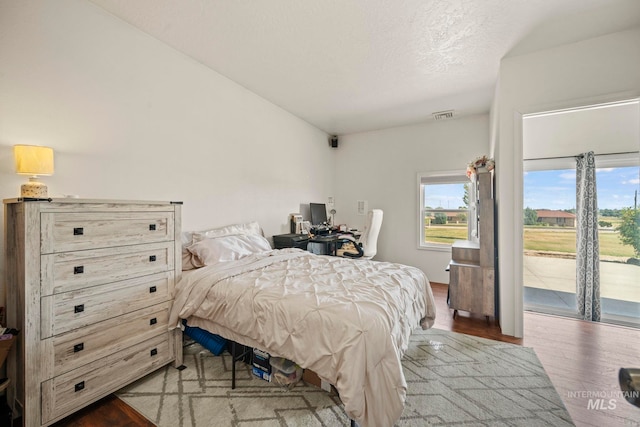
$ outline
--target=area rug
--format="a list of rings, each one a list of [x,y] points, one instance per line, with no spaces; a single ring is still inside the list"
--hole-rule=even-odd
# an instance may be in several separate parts
[[[402,417],[396,423],[397,427],[452,425],[497,426],[573,426],[572,421],[561,400],[532,349],[515,345],[437,329],[414,332],[402,364],[408,385],[406,405]],[[248,366],[238,361],[237,388],[231,391],[231,355],[215,356],[195,343],[185,347],[184,362],[186,369],[178,370],[169,366],[159,370],[118,392],[117,396],[160,427],[207,427],[211,426],[266,427],[348,426],[350,422],[345,414],[338,395],[301,382],[291,391],[253,376]]]

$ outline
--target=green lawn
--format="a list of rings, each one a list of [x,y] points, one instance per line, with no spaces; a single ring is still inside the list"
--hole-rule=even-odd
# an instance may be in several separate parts
[[[534,228],[525,228],[525,237],[524,246],[525,250],[548,251],[570,253],[575,253],[575,244],[576,234],[575,230],[569,229],[552,229],[544,227],[538,227]],[[425,228],[425,237],[427,241],[437,243],[451,244],[456,240],[467,240],[467,230],[466,226],[432,226]],[[634,257],[633,247],[621,244],[618,233],[610,231],[599,232],[600,253],[605,256],[628,257]]]
[[[542,228],[532,229],[525,228],[525,241],[524,239],[525,250],[549,251],[569,253],[575,253],[575,244],[576,234],[575,230],[557,231]],[[621,244],[618,232],[608,231],[599,232],[600,254],[605,256],[628,257],[634,257],[634,252],[632,246]]]
[[[453,226],[441,225],[435,226],[433,225],[425,229],[425,237],[428,242],[451,244],[456,240],[467,240],[467,226],[466,225]]]

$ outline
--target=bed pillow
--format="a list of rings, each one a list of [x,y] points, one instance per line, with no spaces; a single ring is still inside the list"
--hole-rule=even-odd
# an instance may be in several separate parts
[[[185,271],[204,266],[200,263],[193,260],[194,255],[186,248],[196,242],[208,238],[220,237],[227,235],[257,235],[264,236],[259,223],[254,221],[254,222],[234,224],[207,230],[196,232],[181,232],[182,246],[182,270]]]
[[[182,270],[187,271],[196,268],[192,261],[193,255],[188,251],[187,247],[193,243],[193,232],[181,232],[182,254]]]
[[[258,235],[263,236],[263,233],[259,223],[254,221],[254,222],[235,224],[208,230],[201,231],[194,234],[194,241],[206,238],[212,238],[230,235]]]
[[[267,239],[260,235],[250,234],[242,234],[238,235],[231,235],[212,238],[207,238],[199,240],[194,235],[194,243],[187,248],[189,252],[193,255],[192,262],[195,267],[202,267],[206,265],[213,265],[217,263],[241,259],[243,257],[257,253],[271,250],[271,247]]]

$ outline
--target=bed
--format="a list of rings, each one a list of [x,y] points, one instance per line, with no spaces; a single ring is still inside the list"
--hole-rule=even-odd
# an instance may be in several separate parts
[[[274,356],[286,358],[313,372],[336,387],[348,415],[362,427],[391,426],[402,414],[406,393],[406,383],[402,369],[401,359],[408,346],[410,333],[417,327],[430,328],[435,319],[435,306],[429,282],[421,270],[401,264],[316,255],[297,249],[272,250],[256,223],[248,223],[197,233],[183,239],[186,244],[185,265],[199,267],[185,272],[177,287],[169,325],[176,325],[185,318],[189,325],[198,327],[245,345],[262,349]]]

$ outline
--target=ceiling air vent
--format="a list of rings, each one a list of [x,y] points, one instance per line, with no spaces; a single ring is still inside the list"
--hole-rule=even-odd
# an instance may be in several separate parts
[[[433,117],[435,120],[439,120],[450,119],[454,117],[454,110],[446,110],[448,111],[444,111],[436,112],[432,113]]]

